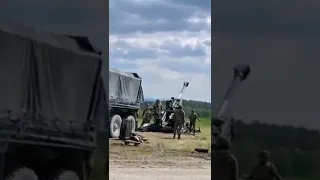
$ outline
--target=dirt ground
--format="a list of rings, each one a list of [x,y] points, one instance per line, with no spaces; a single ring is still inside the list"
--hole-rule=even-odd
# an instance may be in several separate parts
[[[158,168],[148,168],[144,169],[138,168],[127,168],[124,172],[124,168],[110,168],[110,177],[109,175],[110,180],[152,180],[150,179],[157,180],[190,180],[210,180],[211,178],[210,173],[210,169],[180,169]]]
[[[119,140],[110,139],[109,154],[109,178],[112,180],[139,180],[148,180],[153,179],[157,180],[166,179],[166,180],[171,179],[193,180],[203,179],[201,180],[211,179],[210,173],[211,160],[210,153],[199,153],[194,151],[194,147],[210,147],[209,141],[202,135],[190,136],[192,135],[184,135],[181,140],[172,139],[172,134],[152,133],[138,133],[148,139],[149,143],[144,143],[139,146],[126,146]]]

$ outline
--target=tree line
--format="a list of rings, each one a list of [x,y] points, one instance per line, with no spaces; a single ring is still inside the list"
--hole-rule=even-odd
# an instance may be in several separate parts
[[[240,174],[249,173],[253,165],[257,164],[257,158],[256,154],[262,149],[268,149],[271,153],[271,158],[280,172],[285,177],[291,177],[312,180],[320,179],[320,172],[317,167],[320,167],[320,134],[319,130],[311,130],[304,127],[296,127],[288,125],[280,125],[264,123],[257,121],[247,123],[241,120],[235,120],[235,126],[236,136],[232,145],[232,151],[238,159]],[[211,116],[211,103],[191,100],[183,100],[183,108],[187,116],[193,108],[196,112],[202,118]],[[141,104],[141,111],[145,108],[147,103],[153,105],[155,101],[149,101]],[[161,101],[163,108],[165,108],[165,102]]]
[[[192,109],[194,109],[196,113],[197,113],[200,118],[204,118],[211,117],[211,103],[199,101],[189,100],[183,100],[183,108],[187,116],[190,114]],[[142,102],[141,107],[139,112],[139,116],[143,115],[142,114],[143,109],[145,109],[147,104],[149,104],[152,106],[154,103],[154,101],[147,101],[143,103]],[[161,101],[161,103],[164,110],[165,108],[165,101]]]
[[[296,127],[284,125],[278,125],[263,123],[256,121],[249,123],[245,123],[242,121],[238,120],[235,121],[236,135],[231,149],[238,159],[240,173],[246,173],[250,172],[252,166],[257,162],[257,158],[254,154],[258,153],[259,149],[268,149],[271,153],[271,158],[276,165],[283,176],[308,179],[320,179],[320,172],[318,169],[320,166],[320,134],[318,130],[310,130],[303,127]]]

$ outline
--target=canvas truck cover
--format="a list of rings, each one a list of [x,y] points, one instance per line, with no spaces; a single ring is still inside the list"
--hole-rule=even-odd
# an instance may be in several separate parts
[[[135,73],[124,72],[116,69],[110,69],[109,72],[109,103],[111,106],[114,105],[118,105],[129,106],[139,108],[140,103],[144,101],[143,91],[141,85],[142,79]]]
[[[101,59],[99,54],[90,44],[88,39],[84,37],[69,37],[41,31],[15,23],[1,20],[0,25],[0,94],[1,98],[0,103],[0,138],[13,132],[21,132],[15,137],[38,139],[42,138],[48,140],[78,144],[83,144],[83,142],[89,142],[94,140],[87,127],[93,126],[96,120],[96,113],[99,106],[103,106],[99,99],[102,85],[99,81],[100,79]]]

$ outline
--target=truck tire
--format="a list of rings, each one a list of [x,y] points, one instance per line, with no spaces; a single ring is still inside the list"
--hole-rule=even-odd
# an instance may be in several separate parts
[[[126,120],[131,121],[132,121],[132,133],[134,133],[136,129],[136,121],[134,116],[130,115],[126,117]]]
[[[5,180],[37,180],[39,179],[35,172],[32,170],[28,168],[24,167],[22,168],[20,168],[14,171],[5,178]]]
[[[119,115],[115,115],[111,117],[110,124],[110,137],[114,138],[118,138],[120,134],[120,129],[122,121],[121,117]]]
[[[72,171],[67,170],[65,171],[61,171],[58,175],[53,178],[53,180],[80,180],[80,179],[76,173]]]

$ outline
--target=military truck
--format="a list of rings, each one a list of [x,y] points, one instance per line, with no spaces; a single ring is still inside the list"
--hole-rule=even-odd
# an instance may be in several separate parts
[[[0,105],[1,118],[0,131],[0,180],[20,180],[24,179],[33,180],[89,180],[93,166],[93,155],[97,146],[96,139],[97,126],[107,115],[107,105],[101,96],[104,92],[101,79],[101,69],[102,65],[101,52],[95,49],[86,37],[58,35],[53,33],[37,30],[20,24],[7,21],[0,21],[0,82],[1,86],[0,91],[1,100]]]
[[[132,133],[138,129],[138,125],[137,118],[141,103],[144,102],[144,96],[142,86],[142,78],[136,73],[125,72],[115,69],[109,69],[109,79],[104,80],[108,80],[109,86],[109,119],[110,127],[109,131],[110,133],[110,137],[114,138],[118,138],[120,134],[121,121],[125,119],[133,122],[133,126]]]

